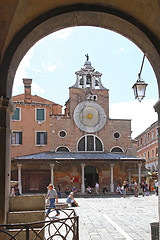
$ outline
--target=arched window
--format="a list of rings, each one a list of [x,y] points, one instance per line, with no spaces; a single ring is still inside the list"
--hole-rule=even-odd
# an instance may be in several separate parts
[[[118,153],[123,153],[124,152],[122,148],[118,147],[113,147],[111,150],[111,152]]]
[[[79,141],[78,144],[78,151],[91,151],[89,152],[96,151],[103,151],[103,144],[102,142],[97,136],[93,135],[87,135],[83,136]]]
[[[61,146],[57,148],[56,151],[57,152],[70,152],[69,148],[64,146]]]

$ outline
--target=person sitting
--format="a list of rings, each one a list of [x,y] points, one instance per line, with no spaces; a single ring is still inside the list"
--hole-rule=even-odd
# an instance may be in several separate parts
[[[80,206],[78,204],[73,197],[74,193],[72,191],[69,196],[68,195],[66,202],[70,204],[71,204],[72,207],[75,207]]]
[[[119,193],[122,194],[121,187],[118,185],[116,189],[116,193],[119,194]]]
[[[106,194],[108,191],[107,187],[105,185],[103,188],[103,194]]]
[[[90,194],[92,193],[92,190],[90,186],[88,186],[87,189],[87,193]]]
[[[20,194],[18,186],[16,186],[15,189],[15,196],[19,196]]]
[[[65,193],[67,197],[70,193],[70,192],[68,185],[65,190]]]
[[[75,186],[73,186],[72,191],[75,195],[77,192],[77,190]]]

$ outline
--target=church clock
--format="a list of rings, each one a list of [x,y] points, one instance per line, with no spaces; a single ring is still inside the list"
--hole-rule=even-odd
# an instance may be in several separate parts
[[[89,101],[82,101],[84,102],[80,102],[76,107],[73,114],[74,121],[78,128],[79,128],[83,131],[91,133],[98,131],[102,129],[106,123],[107,117],[105,111],[102,106],[95,102]]]

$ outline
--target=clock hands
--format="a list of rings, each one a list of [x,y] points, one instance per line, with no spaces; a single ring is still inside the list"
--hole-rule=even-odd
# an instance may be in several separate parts
[[[93,117],[93,115],[91,114],[86,115],[88,116],[83,116],[79,118],[85,118],[92,119]]]

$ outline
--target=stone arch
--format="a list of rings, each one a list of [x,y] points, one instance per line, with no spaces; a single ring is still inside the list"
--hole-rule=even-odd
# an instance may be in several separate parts
[[[25,26],[23,28],[20,32],[18,32],[8,47],[6,51],[1,65],[0,72],[0,82],[1,84],[0,95],[5,97],[10,98],[12,93],[13,80],[15,75],[15,73],[21,60],[28,50],[39,40],[45,36],[51,33],[56,31],[67,27],[80,26],[94,26],[112,30],[124,36],[129,39],[133,42],[145,53],[151,64],[157,78],[158,86],[160,79],[160,46],[159,41],[155,35],[143,24],[136,19],[129,15],[117,9],[106,6],[97,5],[91,4],[74,4],[76,5],[65,6],[61,8],[53,9],[39,16]]]
[[[116,146],[112,147],[113,148],[109,151],[111,152],[116,153],[124,153],[124,151],[121,147],[117,146]]]

